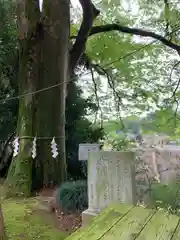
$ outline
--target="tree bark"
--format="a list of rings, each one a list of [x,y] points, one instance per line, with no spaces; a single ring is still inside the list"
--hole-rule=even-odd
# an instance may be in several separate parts
[[[17,6],[18,25],[19,43],[19,91],[20,95],[25,93],[30,92],[36,91],[36,87],[39,76],[39,56],[40,52],[39,37],[38,27],[40,15],[39,6],[37,0],[19,0]],[[36,104],[34,95],[30,94],[23,97],[19,99],[19,107],[18,120],[17,133],[20,138],[26,136],[28,137],[20,139],[19,152],[18,156],[13,158],[12,163],[9,170],[6,183],[7,190],[9,190],[11,195],[20,195],[29,196],[31,192],[32,168],[32,163],[33,161],[31,155],[32,143],[32,139],[35,135],[35,128],[34,124],[35,118],[35,108]]]
[[[44,33],[42,45],[41,68],[41,73],[40,82],[38,88],[40,89],[59,84],[59,86],[50,89],[38,95],[38,102],[37,135],[47,137],[47,139],[42,139],[38,141],[38,154],[37,162],[40,163],[39,172],[35,175],[44,174],[41,178],[43,186],[57,185],[66,180],[67,175],[66,170],[65,132],[65,108],[66,90],[68,78],[68,65],[69,57],[68,58],[69,45],[70,10],[69,0],[44,0],[43,7],[43,18]],[[54,135],[57,146],[59,155],[54,159],[52,158],[51,145],[52,138]]]
[[[30,196],[32,187],[40,188],[44,185],[48,186],[52,184],[55,185],[65,181],[67,176],[66,169],[65,134],[65,110],[66,88],[68,79],[69,47],[70,11],[70,5],[69,0],[44,0],[42,16],[40,15],[39,4],[39,0],[19,0],[17,8],[18,9],[19,47],[19,91],[20,95],[31,92],[57,84],[59,85],[46,91],[35,94],[29,94],[19,99],[19,106],[17,134],[20,138],[19,154],[13,158],[8,174],[5,186],[9,195],[17,195]],[[33,161],[31,154],[33,137],[41,137],[48,137],[45,139],[38,140],[37,158]],[[56,141],[58,145],[59,155],[53,160],[50,145],[53,136],[57,137]]]

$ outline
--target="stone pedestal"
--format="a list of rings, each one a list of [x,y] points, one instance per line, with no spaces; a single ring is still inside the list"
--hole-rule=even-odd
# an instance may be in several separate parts
[[[119,202],[132,204],[136,204],[135,193],[135,182],[134,159],[135,155],[134,152],[118,152],[102,151],[100,152],[90,152],[88,160],[88,203],[89,205],[87,210],[82,213],[82,221],[84,226],[92,218],[98,214],[102,210],[107,206],[112,203]]]
[[[82,212],[82,227],[83,227],[90,223],[93,219],[93,218],[97,216],[99,212],[97,211],[98,212],[93,212],[93,210],[88,208],[88,209]]]

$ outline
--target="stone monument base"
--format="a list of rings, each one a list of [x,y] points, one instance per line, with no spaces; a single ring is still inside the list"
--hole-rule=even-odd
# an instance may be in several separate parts
[[[97,216],[100,212],[101,211],[96,210],[98,211],[93,211],[92,209],[88,209],[82,212],[82,227],[86,226],[91,222],[93,218]]]

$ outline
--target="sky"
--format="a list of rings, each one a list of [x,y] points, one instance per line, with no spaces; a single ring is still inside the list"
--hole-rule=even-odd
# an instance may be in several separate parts
[[[80,5],[79,2],[79,0],[71,0],[71,4],[75,7]]]

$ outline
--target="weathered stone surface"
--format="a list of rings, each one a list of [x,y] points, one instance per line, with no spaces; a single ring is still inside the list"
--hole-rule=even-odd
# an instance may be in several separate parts
[[[134,159],[134,152],[115,152],[103,151],[101,152],[92,152],[89,154],[88,165],[88,200],[89,208],[83,214],[84,218],[86,218],[85,214],[88,214],[88,217],[98,214],[102,210],[111,203],[120,202],[132,204],[136,203],[135,190],[135,182]]]

